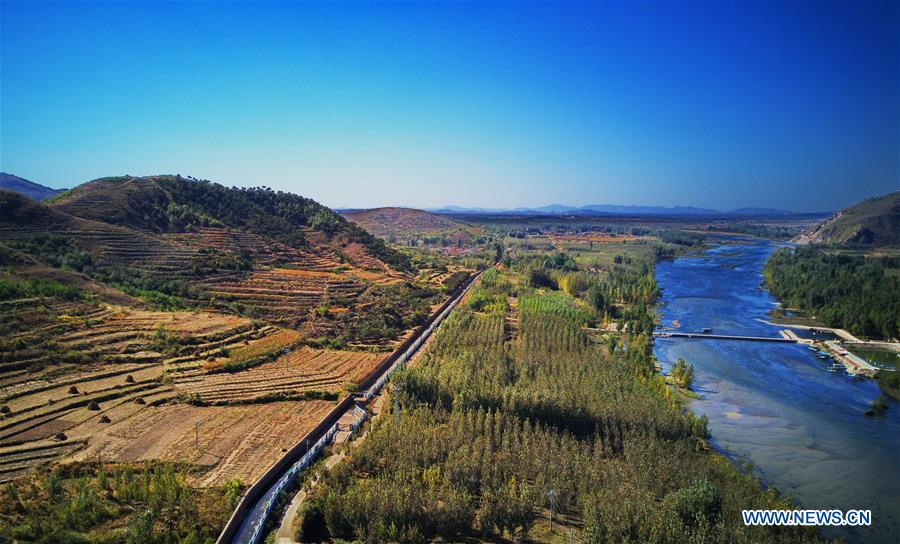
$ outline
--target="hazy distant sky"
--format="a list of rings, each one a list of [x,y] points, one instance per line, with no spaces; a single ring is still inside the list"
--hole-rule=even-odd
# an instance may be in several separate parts
[[[307,195],[331,206],[446,205],[501,207],[596,203],[703,206],[722,209],[762,206],[808,211],[835,209],[873,195],[900,189],[900,9],[897,3],[648,3],[498,4],[0,3],[2,46],[0,61],[0,169],[54,187],[72,186],[101,175],[179,173],[235,185],[266,185]]]

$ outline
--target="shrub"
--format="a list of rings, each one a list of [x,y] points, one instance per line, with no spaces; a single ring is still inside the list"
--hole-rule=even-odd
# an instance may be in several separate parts
[[[686,389],[690,389],[694,380],[694,368],[692,364],[688,363],[683,359],[679,358],[671,370],[670,375],[678,386]]]
[[[887,410],[888,406],[884,395],[880,395],[870,403],[870,410],[866,413],[870,412],[872,413],[868,415],[883,414]]]
[[[296,536],[298,542],[324,542],[330,540],[330,536],[327,530],[325,520],[324,514],[321,507],[320,501],[308,501],[303,504],[300,514],[301,519]]]
[[[701,519],[711,524],[716,522],[720,518],[722,509],[722,499],[716,487],[707,480],[701,480],[691,485],[670,493],[663,499],[663,508],[671,512],[687,526],[695,526]]]

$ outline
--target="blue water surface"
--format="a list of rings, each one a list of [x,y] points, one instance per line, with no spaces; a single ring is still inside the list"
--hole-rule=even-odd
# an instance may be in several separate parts
[[[679,357],[691,362],[696,369],[695,391],[702,397],[689,405],[695,413],[708,415],[712,446],[743,466],[751,462],[754,472],[766,486],[774,486],[805,508],[872,509],[873,523],[871,528],[822,529],[823,536],[855,542],[900,542],[900,405],[892,401],[885,416],[867,417],[863,413],[879,394],[876,382],[828,372],[831,361],[821,361],[806,346],[763,342],[659,338],[653,350],[666,372]],[[702,254],[659,264],[655,275],[662,292],[660,309],[661,327],[671,327],[673,320],[680,321],[682,331],[693,332],[709,327],[713,333],[778,337],[781,327],[765,323],[776,302],[762,285],[762,270],[768,256],[779,246],[773,243],[752,239],[730,238]]]

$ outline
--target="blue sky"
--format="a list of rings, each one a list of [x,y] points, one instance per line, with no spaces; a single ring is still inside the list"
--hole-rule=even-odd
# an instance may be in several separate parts
[[[571,4],[53,3],[1,2],[0,7],[0,169],[54,187],[69,187],[101,175],[179,173],[240,186],[264,185],[299,193],[338,207],[463,205],[502,207],[597,203],[700,206],[726,209],[757,205],[804,211],[836,209],[873,195],[900,189],[900,3],[575,3]]]

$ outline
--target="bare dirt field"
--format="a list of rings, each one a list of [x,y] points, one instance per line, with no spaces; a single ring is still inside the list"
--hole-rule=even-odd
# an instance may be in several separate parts
[[[306,401],[302,402],[276,402],[254,405],[201,407],[182,404],[173,404],[148,408],[100,429],[90,423],[71,431],[74,437],[85,435],[89,438],[87,447],[71,456],[71,460],[136,461],[156,459],[189,463],[209,467],[209,471],[197,478],[202,486],[217,485],[227,480],[237,478],[247,483],[253,482],[283,454],[283,450],[292,446],[322,418],[336,403],[328,401]]]

